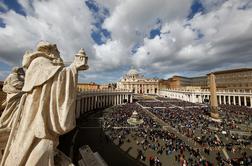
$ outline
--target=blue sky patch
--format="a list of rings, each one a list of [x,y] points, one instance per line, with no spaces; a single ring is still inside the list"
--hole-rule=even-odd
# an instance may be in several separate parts
[[[199,0],[194,0],[194,1],[191,6],[191,10],[188,16],[187,17],[188,19],[192,19],[196,13],[200,13],[200,12],[204,13],[205,9],[204,7]]]
[[[26,14],[22,6],[15,0],[3,0],[4,4],[8,6],[9,10],[12,10],[19,14],[24,15],[22,16],[26,16]]]
[[[6,26],[6,24],[4,23],[2,18],[0,18],[0,28],[5,28]]]
[[[92,14],[93,18],[94,16],[95,21],[93,24],[94,27],[91,34],[92,39],[94,40],[96,44],[100,45],[106,43],[107,40],[111,38],[111,34],[108,30],[103,28],[102,25],[105,19],[110,15],[109,10],[104,7],[98,5],[96,1],[92,0],[86,0],[85,3],[89,9]]]

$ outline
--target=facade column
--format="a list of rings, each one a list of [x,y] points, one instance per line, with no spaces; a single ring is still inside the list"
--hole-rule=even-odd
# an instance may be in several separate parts
[[[96,109],[95,108],[95,96],[93,96],[92,99],[92,110]]]
[[[121,105],[122,103],[122,95],[120,93],[119,97],[120,95],[120,100],[119,101]]]
[[[105,95],[105,107],[107,107],[107,95]]]
[[[240,107],[241,105],[241,96],[238,96],[238,101]]]
[[[94,104],[93,102],[94,106],[94,111],[96,108],[96,94],[94,97]]]
[[[112,95],[110,95],[109,98],[109,105],[112,106]]]
[[[87,111],[90,111],[90,97],[87,97]]]
[[[109,95],[107,95],[107,106],[109,106]]]
[[[116,97],[117,96],[113,95],[113,105],[117,106],[115,105],[117,105]]]
[[[133,95],[131,93],[130,98],[130,103],[134,102],[133,101]]]
[[[224,103],[226,106],[226,96],[224,94]]]
[[[92,110],[92,95],[89,99],[89,110]]]
[[[228,104],[231,105],[231,99],[229,98],[231,98],[229,94],[228,99]]]
[[[244,105],[247,106],[247,103],[246,96],[244,96]]]
[[[219,104],[223,104],[221,102],[221,95],[219,95]]]
[[[106,95],[104,95],[103,98],[103,107],[106,107]]]
[[[87,106],[86,101],[86,96],[82,98],[82,103],[81,110],[82,108],[81,112],[84,113],[86,112],[86,104]]]
[[[91,111],[91,105],[92,107],[91,102],[92,97],[89,97],[89,111]]]
[[[84,108],[83,112],[87,112],[88,108],[87,96],[86,98],[85,96],[84,100],[83,104],[84,103],[83,109]]]
[[[100,110],[101,106],[101,96],[99,94],[98,99],[98,107]]]
[[[116,99],[117,97],[117,105],[120,105],[120,94],[117,94]]]
[[[233,96],[233,104],[236,105],[236,96]]]
[[[84,113],[83,112],[83,102],[84,102],[82,97],[81,99],[80,97],[80,114]]]
[[[100,99],[100,108],[104,107],[103,106],[103,96],[101,94]]]
[[[250,97],[250,106],[252,109],[252,97]]]

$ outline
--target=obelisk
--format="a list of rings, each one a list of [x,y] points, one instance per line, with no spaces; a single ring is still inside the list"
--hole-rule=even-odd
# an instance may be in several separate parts
[[[211,115],[212,118],[218,120],[216,119],[220,119],[218,111],[218,105],[217,100],[216,87],[215,76],[212,72],[209,77],[210,83],[210,92],[211,96],[210,99]]]

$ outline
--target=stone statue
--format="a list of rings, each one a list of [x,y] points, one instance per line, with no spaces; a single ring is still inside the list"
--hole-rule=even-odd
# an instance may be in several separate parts
[[[24,70],[21,68],[14,67],[10,75],[5,79],[3,87],[3,91],[7,94],[6,102],[5,103],[6,106],[4,111],[3,112],[1,117],[0,118],[0,131],[4,128],[11,128],[11,125],[13,121],[13,115],[15,114],[15,110],[16,110],[19,104],[19,101],[23,93],[21,91],[24,84]]]
[[[24,72],[22,68],[19,68],[15,67],[7,78],[5,79],[3,87],[3,91],[7,94],[7,98],[5,102],[5,107],[3,112],[0,118],[0,160],[1,162],[2,151],[4,150],[9,137],[10,132],[14,121],[15,121],[18,107],[19,105],[20,99],[23,93],[21,91],[24,84]]]
[[[23,66],[26,70],[24,85],[22,89],[24,93],[21,99],[18,112],[22,113],[21,117],[14,127],[10,135],[1,164],[1,166],[15,166],[24,165],[35,166],[54,165],[54,158],[59,136],[68,132],[75,127],[75,111],[77,80],[77,70],[84,70],[88,69],[87,60],[84,50],[82,50],[76,55],[73,63],[69,67],[65,67],[59,53],[56,45],[45,42],[40,42],[37,46],[37,51],[26,54],[23,58]]]

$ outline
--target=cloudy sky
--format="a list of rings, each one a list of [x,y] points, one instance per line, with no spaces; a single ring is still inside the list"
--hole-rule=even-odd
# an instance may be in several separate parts
[[[84,48],[89,56],[89,71],[81,72],[79,78],[80,82],[89,82],[106,83],[116,81],[133,66],[147,77],[167,78],[173,75],[194,76],[203,75],[211,71],[244,67],[252,67],[252,0],[246,0],[85,0],[0,0],[0,80],[4,79],[13,66],[19,66],[26,50],[32,50],[41,39],[57,44],[64,61],[71,62],[80,48]]]

